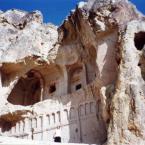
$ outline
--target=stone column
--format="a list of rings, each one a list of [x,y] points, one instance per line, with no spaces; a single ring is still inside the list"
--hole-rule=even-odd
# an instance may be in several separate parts
[[[63,124],[67,124],[68,122],[69,117],[68,110],[69,109],[64,109],[62,116],[64,116],[60,119],[62,119]]]
[[[83,74],[85,74],[81,77],[83,77],[82,80],[83,86],[86,86],[87,84],[87,77],[85,64],[81,65],[83,66]]]
[[[35,131],[39,130],[38,129],[37,122],[37,118],[33,118],[32,121],[32,127],[34,130]]]
[[[24,131],[27,135],[28,133],[28,139],[31,139],[31,120],[29,118],[25,118],[24,123],[25,121]]]
[[[64,82],[61,82],[61,84],[63,87],[63,91],[62,95],[67,95],[68,93],[68,84],[69,86],[68,81],[68,74],[67,70],[65,66],[63,66],[62,69],[64,78],[63,79]],[[62,88],[61,87],[61,89],[62,89]]]
[[[77,115],[76,113],[77,117],[76,115],[77,120],[78,134],[78,142],[82,143],[80,142],[82,142],[82,138],[81,125],[81,117],[80,119],[81,112],[80,114],[81,109],[79,105],[76,109],[77,113],[76,111]]]
[[[43,135],[43,140],[48,140],[47,134],[48,135],[46,130],[48,129],[49,124],[48,120],[48,116],[44,115],[43,116],[43,123],[42,127]]]
[[[37,126],[39,131],[42,132],[43,124],[43,117],[41,116],[40,115],[37,119]],[[42,139],[43,137],[43,133],[39,133],[39,134],[40,137],[38,137]]]
[[[23,135],[24,133],[24,123],[21,119],[20,124],[20,128],[19,131],[20,129],[20,134]]]
[[[56,116],[56,124],[59,125],[60,125],[61,119],[61,112],[59,111],[57,111]]]
[[[20,131],[20,126],[18,121],[16,124],[16,134],[19,135],[20,134],[19,129]]]
[[[40,76],[40,83],[41,87],[40,85],[41,88],[41,92],[40,101],[43,101],[44,99],[45,91],[44,93],[44,89],[45,85],[44,87],[44,82],[42,78]]]

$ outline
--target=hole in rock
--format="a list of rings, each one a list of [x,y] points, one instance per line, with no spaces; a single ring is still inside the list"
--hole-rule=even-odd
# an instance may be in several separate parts
[[[142,50],[145,44],[145,32],[138,32],[140,33],[135,33],[135,35],[134,42],[137,49],[138,50]]]
[[[141,63],[138,63],[138,66],[141,66]]]
[[[16,105],[23,105],[25,106],[32,105],[40,101],[41,95],[42,84],[41,79],[42,78],[38,77],[37,72],[33,71],[29,71],[24,77],[21,77],[11,92],[8,98],[8,101],[13,104]]]
[[[76,90],[78,90],[82,88],[82,86],[83,85],[79,84],[77,85],[76,86]]]
[[[2,120],[0,123],[2,127],[1,130],[3,132],[5,132],[11,130],[12,126],[12,123],[7,121]]]
[[[51,85],[49,89],[49,93],[52,93],[56,91],[56,87],[54,83],[53,85]]]

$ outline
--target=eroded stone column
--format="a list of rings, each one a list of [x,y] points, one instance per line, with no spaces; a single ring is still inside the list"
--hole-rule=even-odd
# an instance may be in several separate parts
[[[43,115],[43,123],[42,127],[43,135],[43,140],[48,140],[47,137],[47,130],[49,125],[48,118],[46,115]]]
[[[21,119],[20,124],[20,128],[19,131],[20,129],[20,134],[23,135],[24,131],[24,123]]]
[[[17,122],[16,125],[16,134],[19,135],[20,131],[19,133],[20,127],[19,122]]]
[[[24,131],[27,135],[28,133],[28,137],[26,138],[31,139],[31,120],[29,118],[25,118],[24,123],[25,121]]]

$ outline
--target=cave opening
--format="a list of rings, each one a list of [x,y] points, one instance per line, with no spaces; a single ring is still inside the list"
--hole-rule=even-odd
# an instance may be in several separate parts
[[[77,85],[76,86],[76,90],[78,90],[82,88],[82,86],[83,85],[79,84]]]
[[[41,102],[42,95],[41,97],[42,93],[41,94],[42,90],[42,84],[41,79],[37,72],[33,70],[31,70],[22,77],[19,80],[11,92],[8,98],[8,101],[13,104],[16,105],[21,105],[25,106],[32,105],[39,102],[40,100]]]
[[[6,132],[10,130],[11,130],[13,124],[11,124],[13,123],[8,121],[2,120],[0,121],[1,129],[2,132]]]
[[[56,86],[57,85],[54,84],[50,85],[49,90],[49,92],[50,94],[55,92],[56,90]]]
[[[142,32],[142,31],[138,33],[135,33],[134,42],[137,49],[138,50],[142,50],[145,44],[145,32]]]

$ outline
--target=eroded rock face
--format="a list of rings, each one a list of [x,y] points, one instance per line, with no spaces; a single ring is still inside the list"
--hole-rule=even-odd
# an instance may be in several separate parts
[[[1,112],[0,122],[1,132],[2,135],[43,140],[48,140],[52,141],[55,128],[60,125],[63,133],[62,138],[63,142],[92,143],[113,145],[138,144],[145,144],[145,120],[144,115],[145,111],[144,107],[145,101],[145,62],[144,64],[145,56],[145,19],[143,15],[138,12],[132,4],[125,0],[109,0],[105,1],[101,0],[88,0],[88,2],[81,2],[76,8],[58,29],[55,26],[43,24],[41,13],[37,11],[30,13],[17,10],[11,10],[0,13],[0,30],[1,34],[0,39],[0,71],[1,81],[0,85],[1,99],[1,104],[0,108]]]
[[[36,11],[36,12],[29,13],[21,11],[15,10],[10,10],[8,11],[0,14],[0,23],[1,21],[0,30],[1,34],[0,39],[0,47],[1,45],[0,54],[0,61],[3,62],[15,62],[18,60],[23,59],[32,55],[43,57],[46,59],[49,52],[54,46],[52,46],[56,43],[58,35],[56,29],[57,31],[57,27],[50,25],[42,24],[42,17],[41,13]]]

